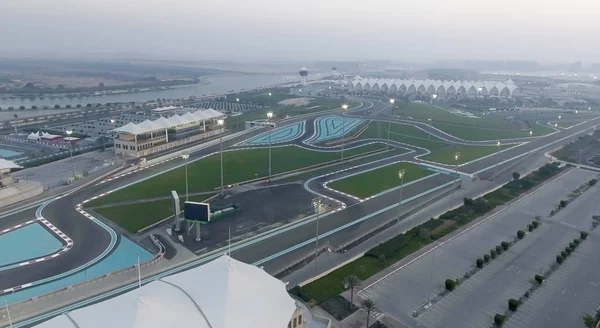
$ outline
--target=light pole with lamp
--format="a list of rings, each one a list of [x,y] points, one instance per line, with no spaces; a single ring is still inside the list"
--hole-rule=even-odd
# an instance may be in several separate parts
[[[345,119],[344,112],[348,109],[348,105],[346,104],[344,104],[341,106],[342,110],[342,117],[343,121],[342,128],[342,136],[341,155],[341,161],[345,160],[344,159],[344,150],[345,124]]]
[[[186,197],[186,201],[188,201],[189,190],[188,189],[188,168],[187,163],[190,155],[187,153],[185,153],[181,155],[181,158],[184,159],[185,175],[185,185]]]
[[[432,102],[435,101],[437,99],[438,95],[436,94],[432,94],[430,104],[434,103]]]
[[[388,121],[388,126],[387,141],[388,141],[386,145],[386,150],[389,150],[390,137],[391,129],[391,121]],[[389,100],[391,107],[392,105],[392,111],[393,113],[393,108],[395,101],[394,97]]]
[[[271,182],[272,170],[272,145],[271,140],[272,124],[269,122],[269,137],[268,136],[269,141],[269,159],[268,176],[268,180],[269,184]],[[273,112],[269,111],[271,112],[267,112],[267,113],[268,122],[269,120],[270,121],[273,116]]]
[[[111,127],[112,127],[111,132],[112,137],[113,141],[114,158],[114,162],[116,166],[117,164],[117,160],[116,145],[116,141],[114,133],[114,129],[115,119],[110,119]]]
[[[430,118],[427,119],[429,127],[428,140],[432,139],[431,138],[431,133],[432,123],[432,119]]]
[[[270,91],[268,94],[269,98],[268,96],[269,102],[269,107],[271,107],[271,98],[272,94]]]
[[[454,154],[455,162],[456,162],[455,169],[455,178],[459,177],[458,172],[459,158],[461,153],[459,152],[458,152]],[[454,200],[454,194],[456,189],[457,188],[453,187],[452,196],[452,201],[450,207],[451,208],[452,208]],[[459,182],[460,184],[460,179]]]
[[[315,263],[314,267],[315,277],[317,274],[317,258],[318,254],[319,232],[319,219],[320,207],[322,203],[322,201],[321,197],[317,197],[312,199],[312,203],[314,210],[315,208],[316,216],[316,229],[315,244],[315,248],[314,259]]]
[[[223,119],[219,119],[218,118],[217,123],[220,129],[220,134],[219,132],[220,140],[220,169],[221,190],[220,192],[222,196],[224,193],[224,180],[223,159],[223,143],[222,136],[223,132],[224,120]]]
[[[493,180],[493,184],[495,187],[495,180],[497,172],[498,166],[498,164],[500,163],[496,162],[494,171]],[[496,151],[500,151],[499,150],[501,143],[499,140],[497,143],[498,150]]]
[[[69,144],[70,154],[70,159],[72,170],[72,175],[74,179],[75,177],[74,165],[73,160],[73,148],[71,136],[74,130],[68,129],[64,131],[67,135],[67,139]]]
[[[401,182],[399,196],[398,208],[397,223],[398,234],[400,234],[400,223],[401,211],[401,207],[403,195],[403,178],[405,174],[405,169],[402,169],[398,171],[398,176]]]

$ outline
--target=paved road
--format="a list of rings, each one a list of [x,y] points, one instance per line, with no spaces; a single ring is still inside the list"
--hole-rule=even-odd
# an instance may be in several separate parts
[[[545,216],[565,194],[597,175],[587,171],[575,170],[500,213],[421,258],[361,292],[362,297],[372,297],[379,305],[380,309],[412,326],[422,326],[431,328],[446,327],[488,327],[492,322],[495,313],[504,313],[509,298],[517,298],[527,290],[534,275],[543,272],[561,250],[578,235],[580,229],[589,229],[592,214],[598,209],[593,199],[597,198],[599,190],[595,187],[580,197],[558,214],[543,221],[542,225],[467,281],[415,320],[410,314],[426,302],[431,282],[433,300],[444,288],[444,279],[460,277],[467,271],[473,268],[475,260],[504,240],[511,240],[519,229],[523,229],[537,215]],[[569,324],[545,327],[573,327]]]
[[[108,234],[97,226],[85,219],[73,209],[75,205],[88,198],[106,192],[181,164],[177,159],[157,166],[149,170],[143,170],[109,182],[91,187],[71,195],[59,199],[49,204],[42,213],[46,218],[74,239],[76,247],[64,255],[60,257],[61,262],[50,261],[37,263],[35,267],[31,267],[32,275],[37,275],[36,278],[49,277],[76,267],[101,253],[108,244]],[[233,256],[247,262],[253,262],[274,254],[281,250],[291,247],[312,237],[315,230],[314,222],[306,222],[287,232],[233,253]],[[386,197],[382,196],[328,216],[321,221],[321,230],[325,233],[367,215],[393,217],[397,211],[392,209],[377,211],[389,205],[397,202],[396,197]],[[503,158],[507,159],[513,156],[524,154],[533,149],[596,124],[594,121],[579,126],[530,143],[511,150],[505,151]],[[499,159],[490,157],[461,167],[461,171],[469,173],[475,173],[494,164]],[[0,283],[0,288],[13,286],[19,282],[32,279],[22,279],[23,270],[6,271],[6,276]],[[405,195],[417,194],[433,186],[420,184],[405,188]],[[205,154],[218,150],[218,144],[205,150],[191,155],[192,160]],[[361,223],[345,230],[347,237],[356,234]],[[29,219],[22,212],[14,215],[11,219],[16,221]],[[225,146],[231,145],[249,136],[227,142]],[[441,181],[435,182],[432,178],[432,183],[439,185]],[[89,244],[90,238],[94,240],[93,244]]]

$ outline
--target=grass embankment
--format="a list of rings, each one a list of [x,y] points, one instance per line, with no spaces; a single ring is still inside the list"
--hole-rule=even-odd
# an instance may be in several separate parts
[[[305,181],[311,178],[333,172],[350,167],[373,162],[374,161],[382,159],[407,153],[408,151],[405,149],[400,149],[391,147],[389,151],[382,152],[378,152],[372,155],[359,159],[347,161],[346,160],[342,163],[335,164],[324,168],[316,169],[312,171],[291,176],[286,178],[280,179],[272,182],[275,184],[288,183],[290,182]],[[382,148],[385,149],[385,146]]]
[[[181,196],[185,191],[185,170],[183,166],[117,191],[87,203],[86,206],[91,207],[116,202],[167,196],[171,190],[176,190]],[[232,184],[268,176],[268,148],[223,152],[224,174],[224,184]],[[293,146],[272,148],[272,175],[333,161],[340,160],[340,152],[323,152],[313,151]],[[220,154],[219,153],[188,164],[189,193],[211,191],[220,186]],[[368,152],[379,150],[386,146],[379,144],[372,144],[344,151],[345,157],[356,156]]]
[[[119,205],[94,209],[94,211],[117,224],[129,232],[134,233],[138,232],[139,230],[173,215],[173,210],[171,200],[166,199],[149,202],[123,205]],[[208,195],[200,195],[198,196],[190,196],[189,201],[203,201],[211,197]],[[181,195],[181,209],[185,200],[185,196]]]
[[[361,198],[366,198],[374,195],[386,190],[400,186],[401,181],[398,177],[398,171],[405,169],[404,182],[405,184],[429,175],[433,174],[433,172],[420,168],[416,165],[411,163],[402,162],[383,167],[375,170],[363,173],[329,183],[327,187]]]
[[[344,278],[350,275],[355,275],[361,280],[365,280],[423,247],[482,216],[496,207],[504,204],[560,172],[561,170],[555,162],[543,166],[529,175],[518,180],[514,180],[506,184],[499,189],[475,200],[465,198],[463,206],[445,213],[436,220],[430,220],[369,250],[365,255],[354,261],[303,287],[294,287],[291,292],[308,302],[314,302],[319,304],[330,298],[343,292],[344,288],[342,282]]]
[[[376,122],[372,122],[366,130],[361,134],[360,138],[387,138],[388,126],[390,127],[390,139],[396,141],[430,150],[432,153],[421,157],[421,159],[434,162],[452,165],[456,164],[454,158],[455,152],[461,152],[459,163],[465,163],[511,147],[513,145],[489,146],[475,146],[455,144],[447,142],[411,125],[397,124],[391,124]]]
[[[521,130],[513,123],[499,116],[491,115],[487,115],[479,117],[470,117],[454,114],[444,109],[426,104],[400,102],[394,110],[394,114],[406,119],[412,118],[412,119],[425,122],[430,118],[433,120],[433,126],[449,134],[462,139],[477,141],[529,137],[529,130]],[[529,122],[534,137],[548,134],[554,132],[551,128],[538,125],[534,122]]]

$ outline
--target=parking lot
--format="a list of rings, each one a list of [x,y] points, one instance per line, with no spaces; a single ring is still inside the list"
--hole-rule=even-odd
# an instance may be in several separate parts
[[[563,248],[578,235],[579,231],[590,227],[592,215],[600,212],[596,201],[600,193],[597,186],[585,193],[553,217],[548,217],[550,210],[572,190],[598,175],[593,173],[581,170],[574,170],[570,172],[462,234],[408,265],[361,291],[360,296],[374,300],[380,310],[406,324],[416,327],[490,327],[495,313],[503,313],[507,308],[507,301],[511,298],[517,298],[528,289],[535,274],[544,272]],[[543,217],[541,226],[459,286],[456,290],[444,297],[416,319],[411,314],[427,302],[430,288],[432,300],[444,289],[444,281],[449,278],[456,279],[475,266],[475,260],[503,241],[511,241],[519,229],[524,230],[537,214]],[[528,317],[544,316],[532,310]],[[520,328],[517,317],[509,323]],[[592,310],[584,308],[579,310],[579,314]],[[571,327],[575,322],[569,324],[555,327]],[[562,266],[557,275],[557,280],[561,273]]]

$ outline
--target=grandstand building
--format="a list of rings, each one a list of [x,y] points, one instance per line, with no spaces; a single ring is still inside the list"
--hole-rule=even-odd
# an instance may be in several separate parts
[[[393,94],[397,93],[404,94],[422,94],[437,95],[441,97],[454,95],[458,96],[461,95],[469,97],[483,96],[498,97],[512,97],[514,90],[518,88],[515,83],[510,79],[504,82],[496,81],[452,81],[430,80],[403,80],[389,79],[363,78],[357,75],[350,83],[350,88],[356,91],[381,92]]]
[[[38,328],[148,328],[185,327],[208,328],[242,328],[249,327],[272,328],[331,328],[330,320],[313,315],[305,304],[296,300],[289,295],[283,282],[271,276],[260,268],[235,260],[226,254],[210,262],[183,272],[155,280],[141,287],[107,300],[89,306],[66,312],[36,326]]]
[[[188,143],[193,142],[219,134],[222,130],[217,123],[219,119],[225,119],[225,114],[212,109],[193,111],[180,115],[174,115],[167,118],[161,117],[152,121],[148,119],[142,122],[136,124],[131,122],[114,130],[115,135],[114,142],[115,150],[116,154],[124,158],[141,158],[156,153],[165,151]]]

